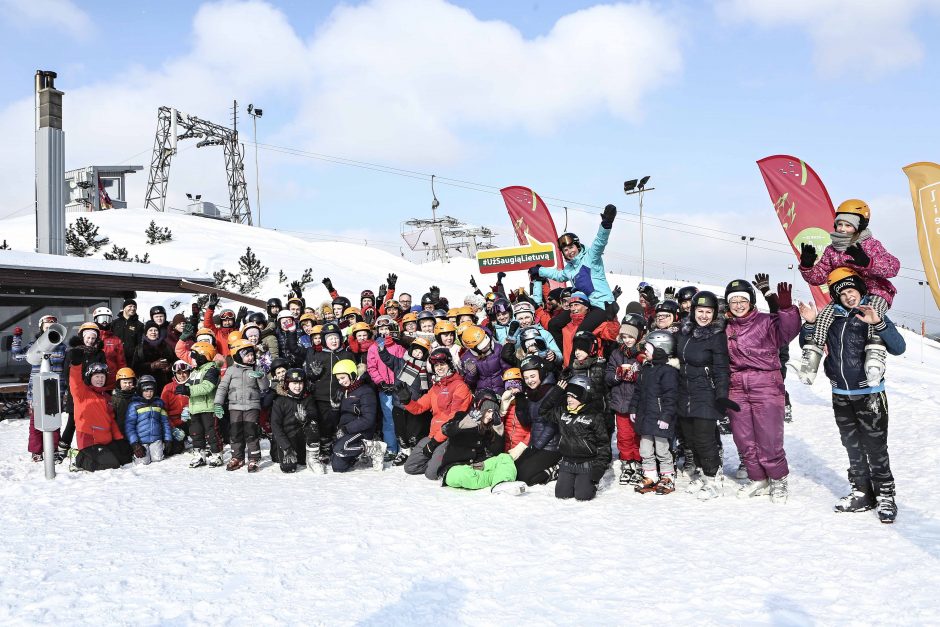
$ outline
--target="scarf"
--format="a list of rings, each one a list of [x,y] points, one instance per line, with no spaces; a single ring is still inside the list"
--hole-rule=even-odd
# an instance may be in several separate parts
[[[872,237],[871,231],[867,228],[859,233],[853,234],[842,233],[834,232],[830,233],[832,247],[839,252],[844,252],[850,246],[857,243],[859,244],[864,241]]]

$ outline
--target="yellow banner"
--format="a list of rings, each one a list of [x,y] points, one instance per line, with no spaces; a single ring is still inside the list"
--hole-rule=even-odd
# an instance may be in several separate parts
[[[940,310],[940,165],[930,162],[918,162],[902,168],[909,180],[915,214],[918,242],[925,273],[936,304]]]

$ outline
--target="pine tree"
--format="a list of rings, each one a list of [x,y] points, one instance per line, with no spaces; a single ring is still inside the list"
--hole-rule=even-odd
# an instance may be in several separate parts
[[[111,241],[108,237],[98,237],[99,227],[95,225],[85,217],[78,217],[74,223],[70,224],[66,232],[66,240],[67,254],[72,256],[83,257],[89,257]]]
[[[103,257],[107,260],[110,260],[126,262],[149,263],[149,253],[146,253],[142,258],[135,254],[133,258],[130,257],[126,248],[117,246],[116,244],[113,244],[111,251],[105,253]]]
[[[4,239],[2,243],[2,245],[0,245],[0,250],[10,250],[11,248],[8,244],[6,239]]]
[[[135,254],[134,258],[134,262],[139,263],[146,264],[150,263],[149,254],[150,253],[145,253],[144,257],[139,257],[139,256]]]
[[[308,284],[315,282],[314,280],[312,268],[308,268],[304,270],[302,276],[297,281],[300,285],[302,291]],[[293,291],[291,288],[293,282],[289,280],[286,274],[284,274],[282,270],[279,282],[289,288],[288,292],[284,296],[290,298]]]
[[[231,282],[241,294],[248,295],[255,295],[260,289],[261,285],[267,277],[269,273],[269,268],[263,265],[249,246],[246,250],[246,253],[239,258],[239,271],[237,275],[229,272],[229,277]]]
[[[284,284],[288,283],[288,278],[287,276],[282,269],[280,270],[279,271],[279,280],[278,278],[279,283]]]
[[[151,221],[148,227],[145,231],[147,238],[147,244],[152,245],[164,243],[172,241],[172,234],[169,227],[158,227],[153,219]]]
[[[230,278],[231,276],[225,269],[221,269],[213,273],[215,287],[222,289],[228,289],[231,285],[232,279]]]

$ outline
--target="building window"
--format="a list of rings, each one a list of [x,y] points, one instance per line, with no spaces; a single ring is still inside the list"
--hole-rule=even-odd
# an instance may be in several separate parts
[[[121,177],[112,177],[100,176],[99,179],[101,186],[108,195],[112,201],[124,201],[122,186],[121,185]]]

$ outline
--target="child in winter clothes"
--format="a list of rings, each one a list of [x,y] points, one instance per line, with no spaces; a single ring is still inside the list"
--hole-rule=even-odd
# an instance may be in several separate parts
[[[658,330],[647,334],[644,340],[646,359],[640,370],[636,389],[628,410],[636,432],[641,436],[640,447],[644,476],[643,481],[634,488],[639,493],[669,494],[674,491],[673,464],[670,442],[674,435],[676,420],[676,405],[679,382],[678,370],[667,362],[675,351],[675,337],[666,331]]]
[[[401,466],[408,457],[401,454],[401,448],[396,433],[394,418],[395,384],[395,370],[385,364],[380,356],[380,350],[394,357],[402,359],[406,349],[394,339],[398,336],[398,325],[389,315],[381,315],[375,323],[378,336],[368,349],[366,357],[367,370],[372,381],[379,389],[378,399],[382,414],[382,433],[390,458],[386,461],[399,461]]]
[[[605,424],[605,417],[597,405],[588,405],[588,390],[582,385],[562,381],[550,391],[540,410],[543,417],[558,425],[560,434],[559,449],[561,455],[555,492],[556,498],[565,499],[574,498],[579,501],[591,500],[595,497],[598,483],[603,476],[611,459],[610,439]]]
[[[504,383],[506,388],[501,397],[499,411],[504,426],[505,438],[505,445],[504,450],[508,453],[520,444],[528,445],[530,437],[530,427],[522,423],[517,416],[517,410],[516,397],[523,392],[522,374],[519,368],[508,368],[503,375]]]
[[[643,479],[639,446],[640,437],[635,430],[629,414],[630,403],[634,395],[640,366],[645,358],[645,354],[637,346],[638,339],[645,331],[646,326],[644,317],[637,314],[627,314],[621,323],[617,346],[611,354],[606,369],[605,378],[609,391],[608,403],[615,414],[618,452],[621,463],[620,483],[636,485]]]
[[[172,441],[172,435],[167,413],[162,400],[156,396],[157,383],[153,375],[143,375],[137,386],[137,392],[127,410],[125,425],[128,443],[132,447],[135,464],[147,465],[154,461],[163,461],[165,448],[169,448]]]
[[[116,387],[113,392],[111,400],[114,411],[115,419],[121,432],[126,436],[125,425],[126,412],[135,394],[136,388],[136,374],[130,367],[125,367],[118,371],[116,378]]]
[[[382,470],[385,451],[385,443],[372,440],[376,425],[377,401],[375,388],[367,377],[359,377],[357,365],[351,360],[345,359],[338,362],[333,368],[333,374],[341,389],[340,396],[339,420],[331,461],[331,467],[334,472],[346,472],[352,470],[361,455],[366,454],[371,460],[373,469]]]
[[[528,485],[545,484],[557,478],[558,466],[561,456],[558,451],[559,441],[558,425],[545,417],[540,409],[550,398],[549,393],[555,388],[553,376],[544,359],[536,355],[531,355],[523,360],[520,366],[525,391],[515,397],[516,413],[519,423],[530,430],[528,445],[516,458],[517,478]]]
[[[281,471],[287,473],[295,472],[298,465],[306,465],[314,472],[318,474],[325,472],[325,467],[319,460],[320,435],[317,420],[316,403],[312,396],[306,392],[306,376],[302,369],[294,368],[287,371],[284,377],[284,383],[276,386],[276,397],[271,412],[272,443],[271,450],[272,461],[279,463]]]
[[[511,366],[502,359],[502,345],[494,341],[481,327],[471,326],[464,331],[461,337],[461,341],[468,351],[463,361],[462,371],[464,380],[469,387],[475,390],[482,389],[490,389],[500,396],[504,390],[502,373]]]
[[[411,341],[407,348],[402,348],[403,354],[399,358],[388,350],[388,337],[384,345],[378,347],[378,355],[384,365],[394,372],[394,386],[392,390],[394,431],[398,440],[400,453],[393,462],[396,465],[404,465],[417,443],[428,435],[431,418],[431,413],[426,411],[415,414],[405,410],[397,392],[398,389],[408,388],[410,398],[419,398],[425,395],[431,387],[431,378],[428,373],[427,362],[431,347],[425,340],[416,339]]]
[[[174,379],[167,383],[160,395],[162,401],[167,412],[171,430],[174,436],[169,446],[165,448],[164,453],[165,457],[181,453],[185,450],[185,439],[190,418],[189,405],[189,397],[177,394],[175,390],[177,385],[186,383],[192,368],[186,361],[178,360],[173,365],[172,370]]]
[[[230,419],[230,433],[232,456],[225,470],[235,471],[245,464],[246,450],[248,459],[248,473],[257,472],[260,468],[261,453],[259,443],[260,434],[259,419],[262,393],[268,388],[269,382],[263,371],[255,365],[255,347],[247,340],[242,339],[233,343],[231,354],[234,361],[233,365],[227,369],[215,393],[213,410],[216,418],[221,419],[227,403]]]
[[[472,409],[466,413],[459,413],[441,428],[448,439],[448,445],[442,459],[441,474],[444,486],[475,490],[515,481],[516,469],[512,457],[503,451],[504,426],[501,422],[498,410],[498,397],[491,390],[481,390],[474,398]]]
[[[847,267],[858,273],[865,285],[870,303],[882,319],[892,304],[896,289],[889,279],[896,276],[900,268],[900,261],[885,249],[881,242],[873,237],[869,229],[870,209],[863,200],[849,199],[840,204],[835,215],[834,232],[830,234],[831,244],[827,246],[818,262],[816,248],[810,243],[801,243],[800,271],[803,278],[812,285],[824,285],[831,271],[839,267]],[[812,383],[822,355],[821,348],[826,345],[828,330],[834,319],[833,303],[829,303],[817,316],[812,343],[817,350],[810,352],[804,351],[801,379],[804,383]],[[876,332],[868,328],[869,338]]]
[[[191,358],[196,364],[186,384],[177,384],[175,393],[189,397],[190,423],[190,433],[195,451],[195,457],[190,464],[191,468],[206,466],[218,467],[223,465],[222,454],[222,444],[214,404],[215,393],[220,379],[219,367],[215,360],[216,354],[214,347],[206,342],[198,342],[192,345]]]
[[[37,462],[42,461],[43,449],[42,432],[34,428],[32,404],[32,377],[30,377],[27,389],[27,401],[29,405],[29,428],[28,449],[32,456],[32,461]],[[58,373],[60,378],[60,391],[63,397],[68,390],[68,385],[64,367],[65,355],[65,345],[60,343],[50,352],[49,363],[52,371]],[[25,346],[22,341],[23,329],[17,326],[14,330],[11,352],[15,361],[25,361],[27,353],[33,342]],[[56,316],[47,315],[40,318],[38,338],[43,335],[49,326],[57,322]],[[57,463],[63,459],[59,447],[59,430],[57,429],[53,434]],[[40,364],[33,364],[31,368],[31,374],[39,373]]]

